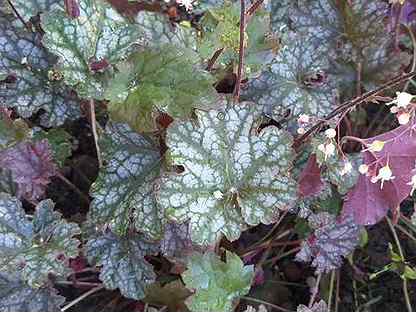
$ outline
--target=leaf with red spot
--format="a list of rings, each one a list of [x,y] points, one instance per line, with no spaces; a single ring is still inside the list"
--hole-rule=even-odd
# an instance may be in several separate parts
[[[17,195],[21,198],[25,198],[32,201],[35,201],[42,197],[51,178],[53,176],[57,173],[57,168],[54,162],[51,148],[47,140],[42,140],[33,143],[31,142],[23,142],[1,152],[0,155],[0,168],[4,168],[10,171],[14,182],[18,185]]]
[[[306,166],[302,171],[299,178],[298,193],[303,197],[307,197],[315,195],[319,193],[324,187],[324,183],[321,178],[321,171],[316,159],[316,155],[312,154],[309,158],[307,162]]]
[[[416,122],[414,121],[406,125],[404,125],[381,135],[363,140],[366,145],[370,144],[377,140],[386,142],[383,148],[380,152],[375,152],[371,153],[367,150],[362,152],[363,158],[363,163],[369,167],[369,175],[360,175],[358,182],[348,194],[344,206],[344,213],[353,216],[355,221],[359,224],[367,225],[374,224],[381,220],[387,213],[389,209],[395,210],[399,206],[402,201],[408,197],[411,191],[412,187],[408,184],[415,173],[416,149],[416,137],[413,128]],[[384,181],[382,188],[381,182],[371,183],[371,177],[377,174],[380,168],[388,164],[395,179],[388,181]]]

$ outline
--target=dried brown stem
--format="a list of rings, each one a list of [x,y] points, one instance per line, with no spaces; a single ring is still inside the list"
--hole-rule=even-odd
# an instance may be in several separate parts
[[[239,60],[237,76],[235,88],[234,92],[234,96],[236,101],[239,101],[241,88],[241,82],[243,73],[244,61],[244,56],[245,50],[244,43],[245,45],[244,39],[246,22],[245,21],[246,17],[245,8],[245,0],[240,0],[241,5],[240,18],[240,32],[239,53]]]

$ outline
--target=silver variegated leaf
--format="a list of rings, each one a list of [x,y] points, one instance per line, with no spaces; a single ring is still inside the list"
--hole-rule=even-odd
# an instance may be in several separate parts
[[[140,41],[141,45],[145,46],[156,47],[167,44],[174,45],[178,48],[188,48],[195,51],[196,49],[196,34],[194,29],[180,25],[175,25],[171,23],[165,15],[144,11],[138,13],[135,21],[142,33]]]
[[[70,272],[67,263],[69,257],[74,257],[78,255],[78,250],[79,240],[72,238],[80,233],[79,227],[75,224],[62,221],[60,213],[53,211],[53,204],[51,200],[44,200],[37,205],[35,213],[31,222],[26,218],[25,213],[19,200],[4,193],[0,193],[0,270],[11,272],[20,271],[24,280],[26,280],[31,287],[38,288],[42,286],[48,279],[50,273],[64,276]]]
[[[223,234],[230,240],[235,240],[248,225],[256,225],[261,222],[268,224],[276,220],[280,211],[289,208],[296,199],[296,184],[289,173],[293,160],[292,138],[287,132],[271,127],[266,128],[258,136],[253,133],[254,124],[261,115],[258,111],[254,103],[246,102],[230,107],[223,111],[198,112],[198,125],[192,122],[176,122],[168,128],[167,145],[170,149],[170,157],[174,164],[183,166],[184,172],[180,174],[172,174],[161,179],[158,201],[166,210],[169,217],[179,223],[190,219],[191,235],[193,241],[200,244],[212,244]]]
[[[27,118],[42,109],[41,122],[44,126],[54,126],[62,124],[67,119],[74,119],[80,116],[78,101],[69,90],[65,88],[59,78],[54,77],[53,65],[55,61],[39,43],[40,39],[38,35],[26,32],[26,29],[20,29],[7,22],[0,22],[0,71],[15,78],[15,82],[0,82],[0,101],[1,105],[15,108],[20,116]]]
[[[65,302],[65,298],[57,294],[55,289],[48,287],[44,287],[36,289],[30,287],[22,280],[18,274],[0,272],[0,312],[61,312],[60,306]]]
[[[297,312],[331,312],[329,311],[328,311],[328,307],[325,301],[322,300],[318,302],[313,304],[310,308],[304,305],[299,305],[297,308]]]
[[[23,19],[27,22],[31,17],[35,17],[38,14],[47,12],[54,8],[63,7],[64,0],[14,0],[12,3]]]
[[[90,221],[99,227],[110,227],[115,233],[124,234],[132,224],[137,230],[142,231],[155,238],[160,237],[163,229],[164,213],[156,204],[154,195],[153,182],[159,175],[161,163],[161,156],[158,146],[148,137],[136,133],[125,124],[108,124],[104,137],[100,144],[106,164],[101,170],[97,179],[93,185],[90,192],[93,199],[88,217]]]
[[[249,81],[245,87],[242,97],[244,99],[251,100],[261,105],[268,116],[279,119],[283,116],[289,115],[288,119],[293,119],[302,113],[318,117],[323,117],[333,109],[336,105],[337,91],[332,77],[328,74],[329,68],[329,64],[319,48],[314,46],[313,39],[306,37],[298,36],[290,33],[286,39],[287,45],[281,48],[278,54],[267,69],[257,78]]]
[[[95,71],[93,64],[97,62],[106,62],[110,64],[116,63],[126,56],[131,49],[133,43],[139,39],[140,32],[138,27],[130,23],[120,15],[106,1],[96,0],[79,0],[80,16],[76,18],[70,18],[63,9],[57,9],[42,15],[41,20],[42,26],[46,33],[43,38],[43,44],[53,53],[59,57],[58,67],[63,76],[66,83],[75,88],[79,95],[86,98],[101,98],[104,91],[105,72]]]
[[[309,215],[309,226],[315,230],[302,244],[302,248],[296,256],[296,260],[308,262],[312,260],[312,264],[318,273],[326,273],[341,266],[344,258],[349,255],[359,243],[360,227],[356,224],[350,216],[337,219],[332,215],[325,212]]]
[[[86,245],[87,256],[91,264],[102,266],[100,277],[107,289],[114,289],[119,288],[122,295],[129,298],[139,300],[144,298],[144,287],[154,281],[155,277],[152,266],[143,258],[147,255],[152,255],[158,252],[158,248],[157,244],[147,241],[145,237],[139,234],[129,234],[123,237],[118,236],[111,232],[91,238]]]

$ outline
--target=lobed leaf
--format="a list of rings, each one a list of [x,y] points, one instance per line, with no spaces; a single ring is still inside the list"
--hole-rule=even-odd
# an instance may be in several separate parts
[[[183,273],[182,277],[187,287],[196,290],[195,294],[187,300],[188,307],[193,311],[218,312],[229,312],[233,311],[233,302],[240,296],[245,295],[249,291],[252,280],[254,277],[254,265],[245,266],[242,260],[236,255],[230,252],[226,252],[226,263],[222,262],[219,257],[212,252],[208,252],[204,254],[194,254],[189,261],[188,270]]]
[[[107,232],[102,235],[96,236],[90,239],[86,246],[86,251],[89,262],[96,265],[102,266],[100,277],[107,289],[114,289],[119,288],[122,295],[128,298],[139,300],[143,299],[145,296],[144,290],[146,285],[154,281],[156,276],[151,265],[145,260],[144,256],[154,254],[158,251],[157,244],[146,241],[144,236],[135,233],[120,237],[111,232]]]
[[[266,70],[257,78],[249,81],[246,86],[242,96],[244,99],[251,100],[262,106],[266,114],[270,117],[279,117],[289,115],[288,119],[292,120],[301,114],[306,114],[318,117],[322,117],[329,113],[335,107],[336,101],[336,88],[333,79],[329,74],[329,64],[327,59],[323,56],[324,52],[321,47],[315,47],[313,40],[307,37],[298,37],[293,34],[289,34],[287,39],[288,45],[282,48]]]
[[[44,287],[36,289],[29,287],[26,283],[22,281],[19,275],[15,274],[0,272],[0,312],[61,312],[60,306],[65,302],[65,298],[56,294],[56,290],[50,287]]]
[[[57,169],[53,160],[51,148],[47,140],[43,140],[32,143],[28,141],[26,142],[22,142],[0,152],[0,167],[9,170],[11,173],[13,180],[18,185],[17,193],[18,197],[27,199],[32,201],[36,201],[43,196],[47,186],[50,182],[50,178],[57,174]]]
[[[101,143],[104,160],[108,163],[100,171],[98,177],[91,188],[90,193],[93,198],[88,216],[89,220],[96,226],[101,227],[109,226],[114,232],[121,234],[126,233],[132,224],[136,229],[156,238],[160,237],[162,233],[164,220],[164,213],[156,204],[154,195],[153,182],[159,175],[161,163],[161,157],[158,146],[154,144],[150,138],[136,133],[127,124],[115,124],[107,125],[105,136]]]
[[[60,80],[59,74],[54,71],[53,67],[55,60],[46,51],[40,43],[40,39],[38,35],[26,32],[26,30],[18,28],[8,21],[0,22],[0,72],[7,73],[8,76],[13,77],[12,82],[4,81],[0,82],[0,105],[15,108],[20,116],[26,118],[41,110],[40,120],[42,125],[49,127],[62,124],[67,119],[74,119],[79,117],[80,113],[77,100],[71,92],[65,88]]]
[[[49,51],[59,57],[58,67],[64,78],[65,83],[74,88],[81,97],[102,99],[105,86],[105,73],[94,71],[91,65],[95,62],[105,61],[109,64],[116,64],[131,51],[132,44],[139,39],[140,31],[135,25],[129,23],[105,2],[100,0],[79,0],[80,15],[76,18],[69,17],[63,8],[54,10],[41,16],[42,26],[46,33],[42,41]]]
[[[325,273],[338,268],[342,265],[342,258],[349,255],[359,243],[360,227],[355,223],[351,217],[346,217],[336,220],[334,216],[325,212],[309,215],[309,226],[315,230],[302,244],[302,248],[296,256],[296,260],[308,262],[313,258],[312,264],[318,273]]]
[[[253,125],[261,115],[254,104],[246,102],[239,105],[231,106],[223,111],[198,112],[198,126],[191,122],[173,123],[168,129],[166,143],[170,150],[170,156],[174,164],[183,166],[184,172],[180,174],[172,174],[162,179],[158,196],[159,203],[166,210],[169,217],[178,223],[190,219],[191,236],[193,241],[200,244],[212,244],[223,234],[230,240],[236,240],[247,226],[261,223],[270,224],[276,220],[280,210],[288,209],[296,199],[296,184],[289,174],[293,157],[292,138],[287,132],[271,127],[266,128],[258,136],[251,133]]]
[[[23,279],[27,281],[30,287],[39,288],[47,281],[50,273],[58,275],[66,276],[70,271],[66,264],[69,257],[74,257],[78,255],[78,247],[79,241],[72,237],[80,233],[78,226],[72,223],[67,223],[61,219],[61,214],[57,212],[53,211],[53,204],[51,200],[44,200],[37,205],[32,223],[26,218],[25,213],[19,200],[4,193],[0,193],[0,267],[3,272],[5,270],[11,272],[20,271]]]
[[[217,98],[216,92],[213,86],[214,82],[213,77],[207,72],[198,68],[194,62],[195,56],[194,51],[187,49],[180,49],[171,45],[165,45],[157,49],[150,48],[133,54],[128,61],[118,65],[119,70],[106,92],[106,98],[110,100],[109,110],[112,118],[117,121],[126,122],[133,128],[140,132],[156,131],[156,125],[154,115],[160,111],[167,113],[174,118],[189,118],[194,108],[205,108],[213,106]]]

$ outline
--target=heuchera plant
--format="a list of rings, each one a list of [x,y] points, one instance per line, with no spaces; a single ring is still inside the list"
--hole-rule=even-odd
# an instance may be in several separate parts
[[[317,298],[321,277],[340,268],[359,244],[366,227],[384,219],[396,221],[401,215],[400,205],[416,190],[416,105],[409,80],[415,73],[403,74],[411,62],[406,38],[384,20],[405,2],[373,0],[332,1],[328,0],[241,1],[215,0],[140,1],[124,5],[135,8],[126,17],[118,1],[90,0],[0,0],[0,312],[63,312],[85,297],[70,302],[56,291],[59,285],[99,285],[84,296],[102,289],[119,290],[121,296],[174,311],[231,312],[245,299],[261,270],[268,257],[282,222],[291,225],[283,229],[298,235],[297,247],[287,253],[298,262],[310,263],[317,277],[309,305],[298,305],[297,312],[327,312],[332,305]],[[76,169],[74,164],[85,147],[79,137],[87,137],[99,170],[86,195],[67,178]],[[360,113],[369,103],[384,108],[395,123],[382,131],[357,134],[350,123],[360,124]],[[74,215],[49,199],[58,180],[82,195],[89,208]],[[256,248],[241,251],[245,234],[260,225],[270,226],[271,232],[254,244]],[[77,272],[96,271],[96,283],[77,284]],[[392,24],[403,23],[410,29],[411,19],[401,11]],[[88,124],[77,137],[71,123],[81,119]],[[85,267],[74,272],[73,259],[85,259]],[[259,252],[266,250],[255,267]]]

